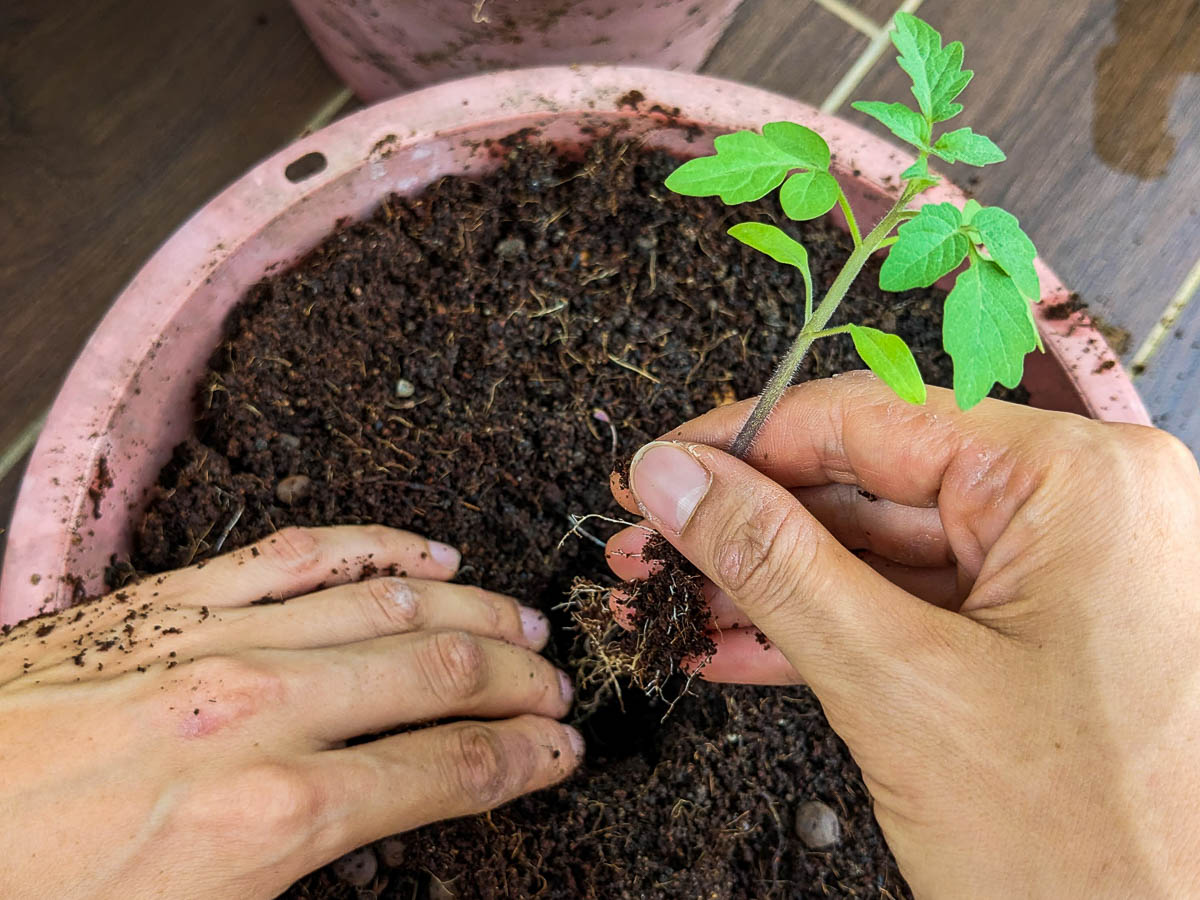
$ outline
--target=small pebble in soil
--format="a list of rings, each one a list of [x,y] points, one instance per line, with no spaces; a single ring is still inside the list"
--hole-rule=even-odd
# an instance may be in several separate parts
[[[524,240],[519,237],[510,237],[498,242],[495,246],[494,251],[496,255],[504,259],[509,259],[524,255],[526,251],[526,245]]]
[[[378,867],[378,861],[373,851],[368,846],[350,852],[337,860],[332,865],[333,872],[339,880],[355,887],[365,887],[373,881],[376,875]]]
[[[301,442],[300,438],[294,435],[286,433],[280,433],[278,436],[278,441],[280,445],[290,450],[297,450],[301,447]]]
[[[839,843],[841,836],[841,827],[836,813],[827,805],[819,801],[806,801],[798,808],[796,818],[796,834],[809,849],[827,849]]]
[[[397,381],[395,387],[395,393],[398,398],[405,399],[412,397],[415,392],[415,386],[409,381],[402,378]]]
[[[310,495],[312,486],[311,479],[305,475],[293,475],[281,479],[276,486],[275,493],[278,500],[285,505],[290,506],[302,501]]]
[[[407,845],[406,841],[400,836],[394,836],[383,839],[376,845],[384,863],[388,866],[395,868],[401,867],[404,862]]]

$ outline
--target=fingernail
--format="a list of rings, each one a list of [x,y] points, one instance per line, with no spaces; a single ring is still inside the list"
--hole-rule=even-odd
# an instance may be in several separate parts
[[[677,534],[681,534],[708,490],[712,480],[711,474],[694,456],[677,444],[666,442],[653,442],[640,449],[631,464],[631,486],[639,503],[647,514]]]
[[[585,752],[585,742],[580,732],[571,726],[564,726],[571,747],[574,752],[577,759],[582,759]]]
[[[461,560],[461,553],[452,546],[436,541],[428,541],[428,551],[432,559],[440,565],[453,571],[457,571]]]
[[[519,612],[522,631],[525,638],[530,644],[540,645],[548,640],[550,627],[548,619],[538,611],[529,607],[521,606]]]
[[[570,676],[566,673],[560,670],[558,673],[560,685],[560,693],[563,700],[568,704],[572,701],[574,694],[574,687]]]

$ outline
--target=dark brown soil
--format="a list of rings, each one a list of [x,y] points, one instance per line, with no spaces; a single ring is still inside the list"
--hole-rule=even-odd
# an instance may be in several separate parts
[[[585,160],[566,160],[538,148],[518,147],[500,173],[481,182],[446,178],[417,199],[389,198],[370,221],[341,228],[296,267],[256,285],[233,314],[199,395],[195,433],[165,469],[137,535],[134,569],[161,572],[250,542],[283,525],[383,522],[453,543],[464,551],[463,580],[510,593],[551,613],[558,627],[548,656],[578,673],[580,649],[559,606],[576,576],[611,584],[600,548],[586,537],[560,542],[575,514],[623,515],[610,498],[607,477],[615,462],[665,430],[713,406],[756,393],[796,328],[799,276],[726,238],[726,227],[745,218],[776,221],[806,243],[819,290],[828,285],[849,248],[831,225],[781,222],[773,202],[730,211],[716,201],[684,200],[661,187],[672,160],[602,140]],[[589,745],[587,766],[569,782],[481,817],[435,825],[375,849],[379,869],[361,894],[344,871],[369,872],[369,861],[321,871],[292,888],[288,897],[409,897],[434,874],[459,897],[632,898],[898,897],[908,894],[879,833],[857,769],[807,690],[695,686],[663,719],[667,704],[626,689],[623,711],[613,696],[579,696]],[[942,293],[930,290],[883,296],[873,269],[859,281],[846,305],[855,319],[904,336],[930,383],[947,384],[951,373],[939,339]],[[811,798],[828,803],[841,819],[842,842],[828,851],[808,851],[794,835],[795,809]],[[821,342],[808,359],[805,378],[861,367],[848,339]],[[614,528],[591,519],[581,527],[602,538]]]

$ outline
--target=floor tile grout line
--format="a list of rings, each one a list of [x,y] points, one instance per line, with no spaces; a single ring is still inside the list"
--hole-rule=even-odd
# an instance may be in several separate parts
[[[43,411],[30,422],[0,455],[0,481],[7,477],[17,466],[36,441],[44,424],[48,411]]]
[[[26,454],[36,442],[47,417],[48,410],[44,410],[28,423],[17,436],[0,454],[0,480],[4,479],[15,469]],[[354,99],[353,91],[348,87],[342,87],[337,93],[324,102],[296,135],[297,139],[318,130],[328,124]]]
[[[329,124],[345,106],[354,99],[354,94],[351,88],[343,86],[338,92],[327,100],[308,121],[296,137],[300,138],[307,136]]]
[[[883,29],[869,17],[843,0],[815,0],[816,3],[854,28],[871,38],[875,38]]]
[[[1198,258],[1175,294],[1168,302],[1159,318],[1130,361],[1130,370],[1135,376],[1142,374],[1151,360],[1161,347],[1171,329],[1192,300],[1200,293],[1200,258]]]
[[[895,12],[879,30],[862,54],[846,72],[821,105],[819,111],[829,114],[835,113],[858,86],[885,51],[888,45]],[[922,0],[904,0],[896,11],[914,13],[921,4]]]

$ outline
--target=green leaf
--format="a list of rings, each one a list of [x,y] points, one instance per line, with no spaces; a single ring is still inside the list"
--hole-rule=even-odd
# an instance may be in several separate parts
[[[940,178],[930,173],[928,169],[928,157],[919,157],[916,161],[902,172],[900,177],[907,181],[912,181],[916,183],[918,192],[940,183]]]
[[[958,209],[949,203],[923,205],[916,217],[900,225],[897,242],[892,246],[880,269],[880,287],[885,290],[896,291],[929,286],[959,265],[968,253],[969,241],[961,230],[961,217]]]
[[[816,132],[804,126],[791,122],[782,121],[768,123],[762,127],[763,136],[780,151],[793,160],[796,166],[824,171],[829,168],[831,157],[830,150],[824,139]]]
[[[813,219],[825,214],[836,204],[840,190],[837,181],[828,172],[808,171],[795,174],[787,179],[780,191],[779,199],[784,212],[790,218],[797,221]]]
[[[665,183],[670,190],[688,196],[718,196],[727,204],[735,204],[759,199],[781,184],[792,164],[777,148],[756,132],[740,131],[735,133],[718,136],[715,140],[716,155],[688,160],[668,176]]]
[[[827,170],[830,162],[829,148],[823,139],[809,128],[788,122],[775,122],[766,124],[763,135],[753,131],[741,131],[719,136],[714,141],[715,155],[688,160],[669,175],[665,183],[670,190],[688,196],[719,196],[727,205],[758,200],[780,185],[788,173],[795,169]]]
[[[929,124],[923,116],[902,103],[887,103],[876,101],[856,101],[850,105],[855,109],[878,120],[897,137],[922,149],[927,149],[930,135]]]
[[[941,158],[950,163],[961,161],[973,166],[983,166],[1003,161],[1007,158],[997,145],[984,135],[976,134],[969,126],[943,134],[933,145],[932,151]]]
[[[769,256],[777,262],[792,265],[804,272],[808,272],[808,255],[803,245],[796,241],[779,228],[771,224],[751,222],[745,222],[734,225],[728,230],[728,234],[737,240]]]
[[[954,363],[953,381],[956,400],[961,409],[969,409],[985,397],[996,382],[1010,388],[1016,387],[1022,377],[1024,356],[1038,345],[1038,337],[1029,312],[1029,304],[1008,275],[996,263],[975,257],[969,268],[959,276],[946,301],[943,325],[943,342]]]
[[[943,121],[954,117],[963,110],[961,104],[953,102],[973,77],[973,71],[962,69],[963,49],[961,42],[954,42],[942,48],[940,34],[924,21],[908,13],[900,12],[894,16],[895,27],[892,33],[892,41],[899,52],[898,63],[913,79],[912,91],[925,117],[932,123]]]
[[[915,360],[909,348],[901,338],[870,327],[850,325],[849,329],[856,351],[871,370],[903,399],[909,403],[922,404],[926,401],[926,389]]]
[[[981,204],[973,198],[966,201],[962,210],[962,220],[964,225],[970,225],[974,217],[982,208]]]
[[[1039,279],[1033,263],[1036,256],[1036,249],[1033,243],[1020,227],[1017,217],[998,207],[979,208],[971,221],[978,231],[990,257],[1010,276],[1020,291],[1028,299],[1038,303],[1041,298]]]
[[[777,262],[794,266],[800,270],[806,289],[806,310],[811,309],[813,296],[813,286],[806,248],[776,226],[764,223],[745,222],[734,225],[728,230],[728,234],[744,244],[765,254]]]

